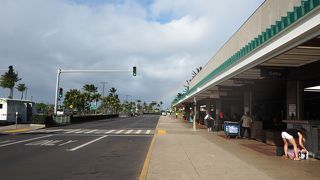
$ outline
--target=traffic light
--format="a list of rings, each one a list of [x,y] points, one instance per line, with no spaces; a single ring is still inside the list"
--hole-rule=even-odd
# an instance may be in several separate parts
[[[59,98],[62,98],[63,96],[63,88],[59,88]]]
[[[8,73],[10,74],[8,75],[12,75],[13,73],[13,66],[12,65],[8,67],[9,69]]]
[[[137,69],[135,65],[133,68],[133,76],[136,76],[136,73]]]

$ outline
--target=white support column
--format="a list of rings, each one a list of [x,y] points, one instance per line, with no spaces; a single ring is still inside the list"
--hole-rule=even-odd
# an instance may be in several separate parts
[[[55,116],[57,114],[58,102],[58,94],[59,84],[60,78],[61,70],[62,69],[58,68],[57,73],[56,85],[55,94],[55,101],[54,112]]]
[[[194,111],[193,124],[193,131],[196,131],[196,120],[197,106],[197,101],[195,96],[194,99]]]

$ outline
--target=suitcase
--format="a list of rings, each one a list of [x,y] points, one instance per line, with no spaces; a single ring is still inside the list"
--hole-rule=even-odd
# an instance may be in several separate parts
[[[224,131],[227,137],[232,138],[240,137],[240,127],[239,123],[236,122],[226,121],[224,123]]]

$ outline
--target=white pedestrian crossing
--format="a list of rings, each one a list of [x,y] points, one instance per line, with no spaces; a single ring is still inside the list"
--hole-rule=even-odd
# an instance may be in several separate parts
[[[105,133],[105,134],[109,134],[115,131],[116,130],[110,130],[106,132]]]
[[[150,135],[154,134],[155,130],[147,129],[144,130],[140,129],[98,129],[38,129],[40,130],[36,130],[28,132],[29,133],[48,133],[71,134],[84,134],[88,135],[92,134],[99,135],[97,134],[120,135]]]
[[[115,134],[119,134],[125,130],[120,130],[115,133]]]
[[[86,134],[92,133],[98,131],[98,129],[93,129],[95,130],[91,130],[84,133]]]

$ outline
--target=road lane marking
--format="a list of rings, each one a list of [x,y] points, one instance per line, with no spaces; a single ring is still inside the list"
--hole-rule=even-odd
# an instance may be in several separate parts
[[[116,130],[110,130],[104,133],[107,134],[108,134]]]
[[[0,144],[5,144],[6,143],[16,141],[14,140],[4,140],[6,141],[1,141]]]
[[[78,140],[70,140],[66,142],[58,145],[58,146],[62,146],[70,143],[76,142]]]
[[[86,134],[92,133],[98,131],[98,129],[93,129],[95,130],[91,130],[84,133]]]
[[[140,134],[142,130],[138,130],[135,134]]]
[[[10,143],[0,145],[0,147],[3,147],[15,144],[26,142],[32,141],[38,139],[40,139],[53,136],[54,135],[45,135],[47,136],[43,136],[29,139],[20,141],[18,141]]]
[[[65,133],[67,134],[72,133],[78,131],[82,129],[73,129],[75,130],[69,129],[71,130]]]
[[[129,130],[124,134],[129,134],[134,130]]]
[[[63,129],[54,129],[52,130],[48,130],[45,132],[50,132],[48,133],[53,132],[63,131]]]
[[[67,149],[67,151],[75,151],[90,144],[100,140],[106,137],[108,137],[108,135],[105,135],[103,136],[93,140],[81,145],[71,149]]]
[[[150,134],[151,130],[147,130],[146,133],[146,134]]]
[[[152,136],[152,134],[146,135],[148,134],[142,134],[138,135],[132,134],[125,135],[127,134],[118,134],[120,135],[116,134],[112,134],[107,136],[114,137],[148,137]]]
[[[115,134],[119,134],[125,130],[120,130],[115,133]]]
[[[29,146],[39,146],[37,145],[42,146],[54,146],[58,143],[62,142],[64,140],[39,140],[41,141],[31,142],[24,145]]]
[[[78,134],[83,133],[85,133],[89,130],[87,129],[82,129],[82,130],[74,132],[74,133]]]

